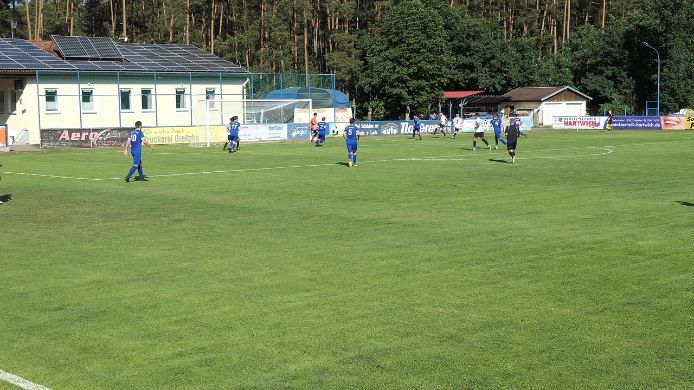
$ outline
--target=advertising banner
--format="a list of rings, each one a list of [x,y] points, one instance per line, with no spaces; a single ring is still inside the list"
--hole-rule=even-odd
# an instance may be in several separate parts
[[[661,117],[661,128],[664,130],[684,130],[686,123],[686,117]]]
[[[41,143],[41,147],[73,147],[82,148],[123,146],[132,128],[107,128],[105,129],[52,129],[40,131]]]
[[[7,125],[0,125],[0,147],[4,147],[8,146],[8,135],[9,131],[8,130]]]
[[[304,139],[308,140],[310,137],[310,125],[307,123],[291,123],[287,125],[287,139]]]
[[[553,119],[553,129],[606,129],[608,117],[604,116],[555,116]]]
[[[694,130],[694,117],[693,117],[689,116],[691,117],[686,117],[685,130]]]
[[[207,128],[204,126],[198,126],[196,127],[167,127],[143,128],[147,141],[152,144],[183,144],[207,142]],[[226,128],[223,126],[210,126],[210,142],[224,142],[226,139]]]
[[[249,125],[245,125],[241,124],[239,131],[239,138],[243,141],[271,141],[286,140],[288,133],[286,124],[271,124]]]
[[[660,117],[648,116],[615,116],[613,119],[613,129],[618,130],[659,130],[661,127],[661,121]]]

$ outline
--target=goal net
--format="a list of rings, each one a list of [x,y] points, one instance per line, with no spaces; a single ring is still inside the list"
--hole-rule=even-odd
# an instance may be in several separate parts
[[[226,142],[226,127],[232,117],[236,116],[244,129],[252,126],[259,127],[269,127],[296,122],[301,117],[303,123],[303,113],[312,111],[312,99],[277,99],[273,100],[243,99],[218,100],[202,100],[197,103],[194,112],[195,130],[198,134],[191,146],[206,146]]]

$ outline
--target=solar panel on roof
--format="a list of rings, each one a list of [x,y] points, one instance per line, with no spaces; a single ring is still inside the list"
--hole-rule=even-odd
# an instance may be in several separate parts
[[[62,36],[58,35],[52,35],[51,37],[63,58],[78,59],[84,59],[123,60],[123,57],[115,43],[111,39],[103,37]]]
[[[4,39],[0,38],[0,69],[7,70],[64,70],[75,69],[74,67],[27,41],[20,39]]]

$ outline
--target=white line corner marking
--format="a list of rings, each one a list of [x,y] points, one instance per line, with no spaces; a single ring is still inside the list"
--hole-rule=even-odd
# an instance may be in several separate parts
[[[0,380],[8,382],[21,388],[28,390],[52,390],[39,384],[37,384],[10,373],[0,370]]]

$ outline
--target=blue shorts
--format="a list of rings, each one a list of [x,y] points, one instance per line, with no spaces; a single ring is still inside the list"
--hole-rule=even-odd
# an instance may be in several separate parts
[[[133,162],[133,166],[139,166],[141,163],[141,152],[136,152],[138,153],[132,153]]]
[[[348,152],[352,153],[357,152],[358,144],[357,142],[347,142],[346,144]]]
[[[239,139],[239,137],[237,136],[228,136],[228,141],[230,141],[237,142]]]
[[[325,140],[325,136],[326,138],[325,132],[319,132],[318,135],[319,141],[324,142]]]

